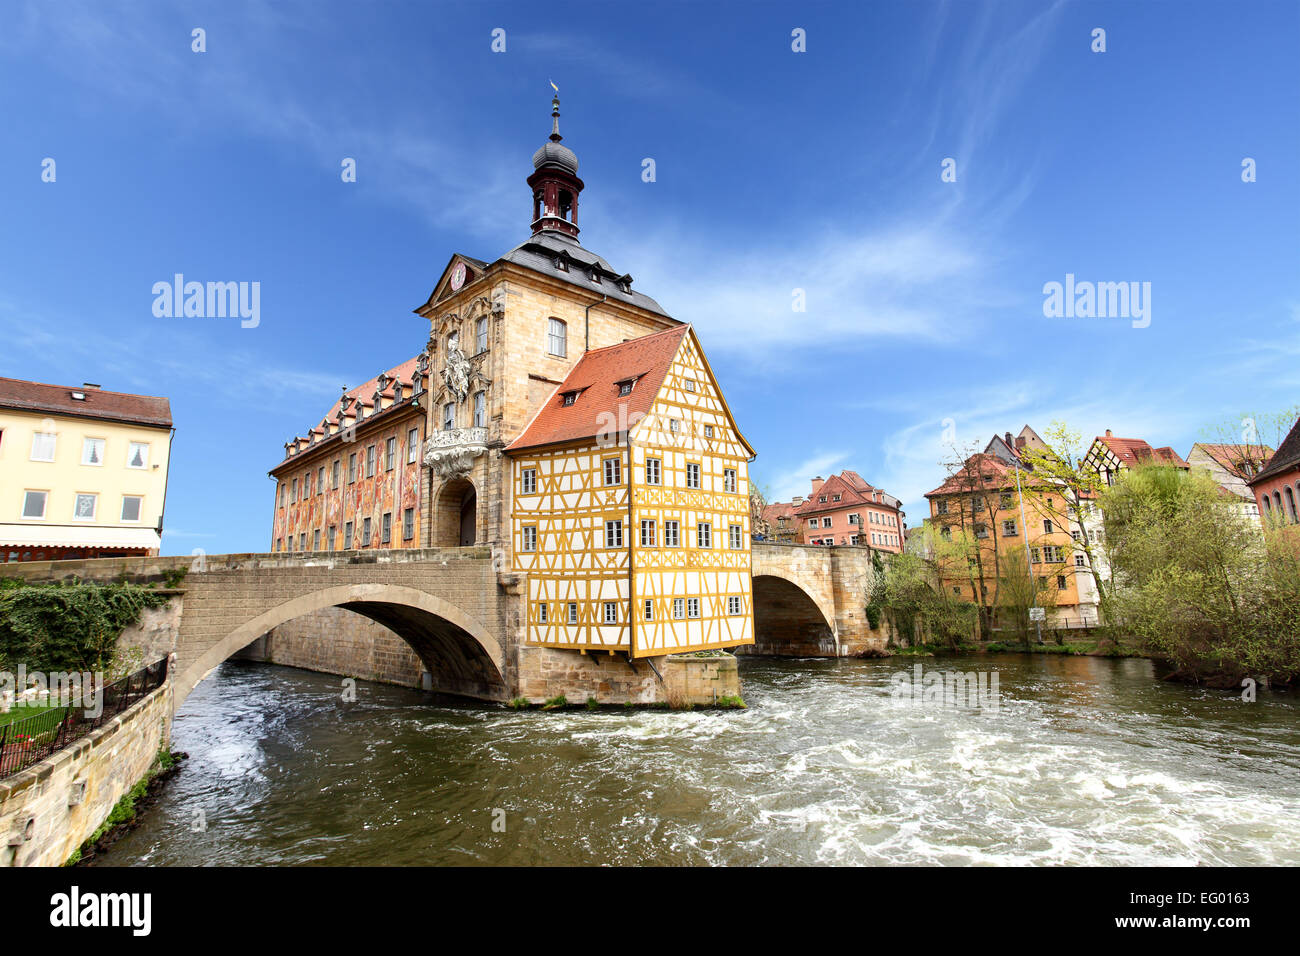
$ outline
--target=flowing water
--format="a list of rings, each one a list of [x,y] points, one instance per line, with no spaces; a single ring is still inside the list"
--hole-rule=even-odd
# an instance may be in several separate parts
[[[356,703],[341,701],[341,679],[283,667],[229,661],[198,687],[175,718],[173,746],[191,756],[138,827],[96,862],[108,865],[223,864],[1300,864],[1300,704],[1293,696],[1263,693],[1251,704],[1236,695],[1159,682],[1147,661],[1012,655],[924,661],[925,669],[998,672],[997,708],[899,702],[892,690],[914,660],[741,660],[747,711],[515,711],[442,702],[408,689],[358,683]]]

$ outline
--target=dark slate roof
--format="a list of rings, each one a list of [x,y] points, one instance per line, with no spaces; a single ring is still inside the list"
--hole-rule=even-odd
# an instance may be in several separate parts
[[[539,169],[546,165],[558,167],[575,176],[578,172],[578,159],[572,150],[558,142],[549,141],[535,152],[532,161],[535,169]]]
[[[1293,469],[1300,468],[1300,418],[1297,421],[1268,462],[1258,475],[1248,482],[1249,487]]]
[[[580,287],[596,297],[607,295],[609,299],[633,305],[647,311],[670,317],[655,300],[631,288],[631,279],[627,277],[629,291],[624,292],[619,282],[625,276],[617,272],[600,256],[586,249],[572,237],[553,231],[543,231],[533,236],[501,257],[501,261],[507,261]],[[558,264],[561,260],[568,261],[568,271],[563,270]],[[594,268],[602,281],[594,282],[591,275]]]

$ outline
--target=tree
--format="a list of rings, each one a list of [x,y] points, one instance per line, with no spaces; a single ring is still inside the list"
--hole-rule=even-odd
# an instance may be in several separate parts
[[[1038,509],[1051,515],[1066,528],[1079,533],[1075,546],[1086,556],[1087,571],[1094,581],[1104,620],[1109,620],[1111,584],[1098,569],[1108,565],[1103,559],[1102,544],[1096,536],[1096,523],[1091,521],[1093,510],[1106,487],[1099,474],[1084,464],[1089,446],[1083,446],[1081,434],[1060,421],[1053,421],[1044,436],[1045,448],[1025,447],[1019,452],[1028,472],[1022,474],[1022,494],[1033,499]]]
[[[869,619],[883,612],[889,614],[898,633],[925,643],[927,637],[934,637],[955,649],[964,641],[978,635],[978,606],[962,599],[948,583],[958,571],[966,573],[974,541],[964,534],[945,538],[934,524],[928,522],[913,532],[914,538],[909,550],[892,556],[873,582],[868,609]]]
[[[1035,575],[1022,549],[1010,549],[1003,558],[1000,570],[998,616],[1001,629],[1013,635],[1027,648],[1030,643],[1030,634],[1038,634],[1038,628],[1029,622],[1030,609],[1037,607],[1046,610],[1056,606],[1060,591],[1052,582],[1059,570],[1053,567],[1049,576]]]
[[[1202,430],[1205,443],[1219,445],[1235,471],[1244,478],[1249,479],[1265,464],[1300,417],[1300,404],[1278,412],[1268,413],[1246,413]]]

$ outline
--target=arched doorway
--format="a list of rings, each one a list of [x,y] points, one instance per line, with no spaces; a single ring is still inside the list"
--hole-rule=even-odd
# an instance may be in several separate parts
[[[477,543],[477,496],[475,486],[467,478],[458,478],[445,483],[438,493],[435,508],[433,545],[437,547],[453,547],[470,546]]]

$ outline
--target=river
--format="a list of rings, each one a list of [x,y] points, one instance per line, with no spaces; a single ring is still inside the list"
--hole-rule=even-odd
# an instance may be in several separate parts
[[[1148,661],[1008,655],[922,661],[926,669],[998,672],[997,709],[899,703],[891,693],[893,675],[912,672],[915,660],[790,660],[741,658],[745,711],[576,710],[542,713],[450,704],[407,689],[358,682],[355,703],[341,700],[341,679],[280,666],[228,661],[196,689],[175,719],[173,747],[191,756],[138,827],[95,862],[105,865],[400,864],[1300,864],[1300,705],[1293,695],[1261,693],[1253,704],[1236,695],[1159,682]]]

